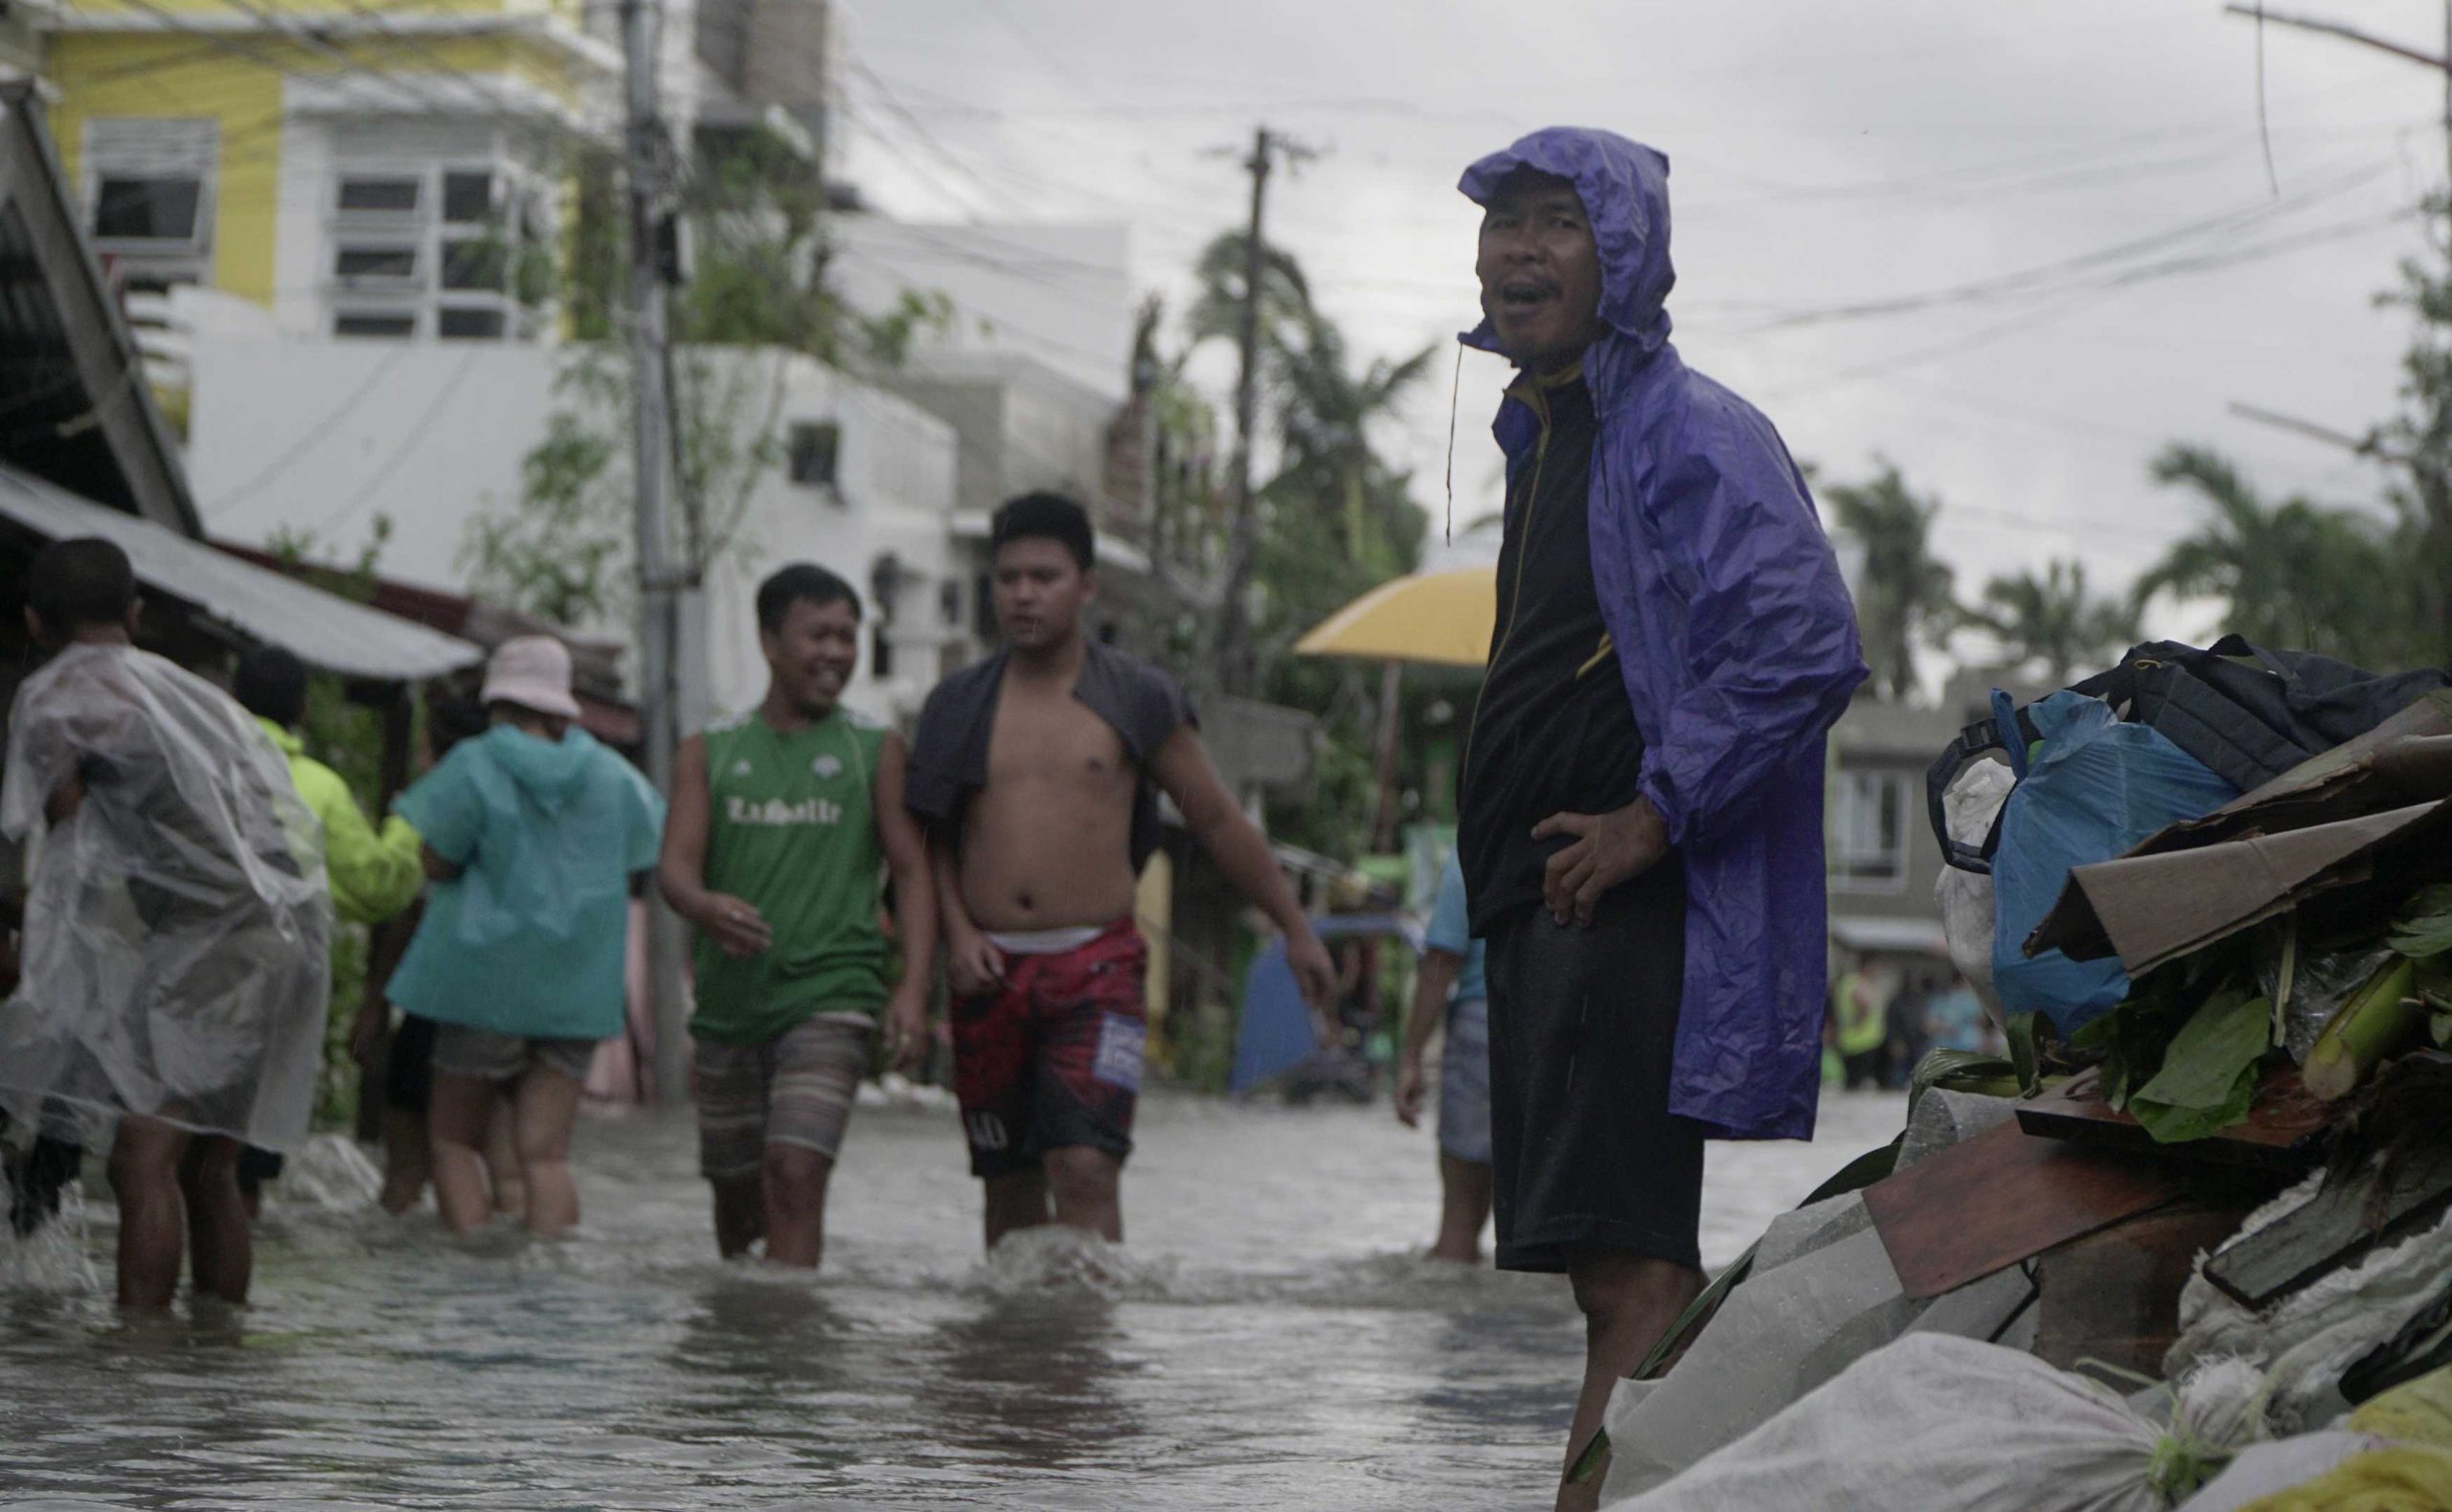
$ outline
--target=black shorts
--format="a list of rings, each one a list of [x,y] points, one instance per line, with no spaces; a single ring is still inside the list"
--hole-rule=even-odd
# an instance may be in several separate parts
[[[427,1112],[433,1076],[432,1063],[438,1028],[437,1022],[405,1013],[391,1038],[386,1068],[385,1095],[387,1109],[407,1112],[422,1117]]]
[[[238,1167],[237,1176],[242,1191],[260,1191],[264,1184],[278,1179],[285,1168],[284,1155],[253,1146],[248,1146],[242,1150]]]
[[[1498,1267],[1517,1271],[1563,1272],[1569,1246],[1598,1244],[1697,1268],[1704,1138],[1701,1125],[1669,1113],[1668,1100],[1685,959],[1686,895],[1682,867],[1675,856],[1603,898],[1589,928],[1559,927],[1544,909],[1506,919],[1487,937],[1491,1129]]]

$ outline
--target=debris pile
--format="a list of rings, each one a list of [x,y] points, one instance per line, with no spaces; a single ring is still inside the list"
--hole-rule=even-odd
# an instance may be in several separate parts
[[[2189,685],[2151,709],[2140,689],[2161,666],[2146,647],[2106,678],[1969,730],[1936,770],[1933,813],[1953,864],[1940,895],[1954,958],[1993,967],[1981,985],[2010,1033],[2008,1060],[1939,1051],[1920,1068],[1901,1140],[1852,1163],[1719,1277],[1613,1401],[1605,1436],[1572,1473],[1603,1476],[1603,1505],[1650,1512],[1758,1508],[2310,1512],[2320,1507],[2452,1507],[2452,692],[2440,677],[2396,685],[2356,730],[2310,758],[2303,737],[2282,769],[2201,758],[2198,730],[2150,721],[2190,698],[2216,723],[2236,711]],[[2328,694],[2379,692],[2306,659],[2265,663],[2290,709],[2322,670]],[[1988,741],[2007,761],[1964,762]]]

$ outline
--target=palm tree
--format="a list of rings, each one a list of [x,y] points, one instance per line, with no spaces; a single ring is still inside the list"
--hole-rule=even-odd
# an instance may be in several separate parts
[[[1429,371],[1438,350],[1430,346],[1398,362],[1375,358],[1365,372],[1354,372],[1343,332],[1316,311],[1306,311],[1299,326],[1300,347],[1281,347],[1276,363],[1280,373],[1278,415],[1283,447],[1283,467],[1267,488],[1274,494],[1305,493],[1314,507],[1337,510],[1345,556],[1357,566],[1379,568],[1381,577],[1412,570],[1412,552],[1401,552],[1402,560],[1374,560],[1385,554],[1374,549],[1405,539],[1412,515],[1400,487],[1387,488],[1389,470],[1373,447],[1368,433],[1373,422],[1390,414]]]
[[[2223,599],[2230,629],[2267,646],[2303,646],[2359,661],[2391,661],[2392,596],[2387,590],[2400,579],[2390,550],[2376,530],[2360,516],[2294,495],[2276,504],[2261,497],[2228,460],[2206,448],[2175,443],[2155,460],[2150,472],[2157,483],[2186,486],[2209,508],[2209,517],[2195,532],[2173,544],[2162,560],[2140,578],[2133,593],[2141,608],[2160,594]]]
[[[2031,571],[1990,579],[1986,586],[1981,606],[1967,611],[1966,621],[1996,636],[2014,666],[2038,666],[2045,681],[2054,685],[2066,683],[2077,668],[2106,663],[2140,639],[2137,607],[2118,598],[2095,598],[2089,591],[2083,563],[2055,559],[2040,576]]]
[[[1941,505],[1912,495],[1896,464],[1881,461],[1879,473],[1868,484],[1834,485],[1823,491],[1836,524],[1856,537],[1866,552],[1857,603],[1859,630],[1875,691],[1894,700],[1911,699],[1917,688],[1916,648],[1919,643],[1939,646],[1959,624],[1963,615],[1955,600],[1953,569],[1931,554],[1929,530]]]
[[[1240,231],[1219,234],[1205,247],[1195,266],[1195,294],[1187,314],[1187,326],[1193,345],[1212,340],[1239,341],[1249,237]],[[1264,386],[1272,382],[1279,368],[1275,358],[1298,345],[1305,324],[1315,316],[1308,281],[1291,253],[1263,244],[1260,321],[1261,374]]]

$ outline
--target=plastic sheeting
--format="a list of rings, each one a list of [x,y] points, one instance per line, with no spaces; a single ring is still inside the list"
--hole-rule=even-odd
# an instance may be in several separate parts
[[[2043,739],[2040,753],[2005,803],[1994,870],[1997,919],[1993,984],[2010,1014],[2039,1010],[2065,1035],[2113,1008],[2126,994],[2128,980],[2117,959],[2075,961],[2055,948],[2029,959],[2024,942],[2058,900],[2074,868],[2117,857],[2171,823],[2202,816],[2236,796],[2236,790],[2154,729],[2117,720],[2103,701],[2063,690],[2032,706],[2032,717]]]
[[[2164,1512],[2168,1501],[2150,1485],[2160,1431],[2104,1388],[2014,1350],[1941,1333],[1918,1333],[1870,1354],[1770,1421],[1644,1495],[1603,1503],[1614,1512],[1751,1512],[1805,1505],[1827,1512]]]
[[[41,825],[50,797],[75,779],[83,801],[40,842],[27,907],[23,985],[0,1010],[0,1097],[11,1115],[63,1138],[92,1139],[97,1122],[130,1113],[282,1151],[305,1136],[313,1104],[328,1002],[329,916],[317,824],[291,785],[284,762],[251,718],[223,692],[159,657],[123,646],[79,645],[64,651],[22,685],[12,713],[7,769],[0,786],[0,831],[20,842]]]
[[[1997,1019],[2006,1015],[1992,979],[1995,922],[1995,886],[1992,876],[1945,865],[1936,882],[1936,901],[1952,962]],[[1951,782],[1944,796],[1945,822],[1951,841],[1979,846],[1990,831],[2016,780],[2007,764],[1987,760],[1970,765]]]
[[[1926,1303],[1908,1298],[1856,1193],[1782,1216],[1765,1235],[1753,1275],[1734,1291],[1678,1365],[1659,1382],[1623,1382],[1614,1393],[1606,1424],[1613,1449],[1603,1494],[1622,1498],[1659,1484],[1758,1428],[1862,1357],[1906,1333],[1938,1332],[1987,1338],[2002,1335],[2022,1318],[2030,1319],[2031,1282],[2013,1267]]]

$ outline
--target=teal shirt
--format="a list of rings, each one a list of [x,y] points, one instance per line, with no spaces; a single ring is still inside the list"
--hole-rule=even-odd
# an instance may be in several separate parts
[[[442,858],[464,869],[459,878],[435,885],[413,941],[389,984],[390,999],[410,1013],[443,1023],[526,1037],[602,1039],[623,1029],[630,877],[653,866],[659,847],[664,803],[636,769],[575,727],[556,744],[504,725],[463,743],[397,801],[396,809]]]
[[[1463,958],[1450,997],[1451,1004],[1487,999],[1485,944],[1471,936],[1465,881],[1458,858],[1451,852],[1440,883],[1425,937],[1428,946]]]

